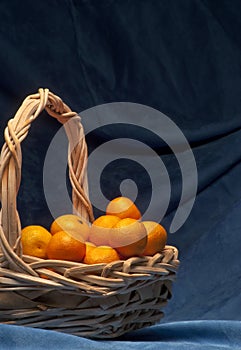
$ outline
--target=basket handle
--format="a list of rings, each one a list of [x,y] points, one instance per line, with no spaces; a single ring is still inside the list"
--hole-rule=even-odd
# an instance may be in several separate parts
[[[17,196],[21,180],[21,166],[22,162],[21,143],[28,134],[31,124],[44,109],[53,117],[63,124],[69,141],[68,163],[70,180],[72,187],[72,194],[73,212],[79,214],[86,219],[92,222],[94,218],[93,217],[92,207],[88,197],[88,189],[86,169],[87,161],[87,148],[84,135],[83,127],[79,116],[68,107],[62,100],[47,89],[40,88],[38,93],[28,96],[23,102],[13,119],[10,119],[4,133],[5,140],[0,157],[0,190],[1,210],[0,217],[1,231],[0,229],[1,244],[4,251],[13,248],[20,236],[21,224],[17,209]],[[4,233],[4,238],[1,233]]]

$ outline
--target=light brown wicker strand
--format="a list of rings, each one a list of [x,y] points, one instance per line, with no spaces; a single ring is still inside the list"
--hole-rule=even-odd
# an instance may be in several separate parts
[[[93,210],[88,198],[86,195],[88,192],[88,186],[86,169],[87,161],[87,149],[85,141],[85,137],[83,127],[80,121],[80,117],[75,113],[71,112],[68,106],[63,103],[59,98],[55,99],[53,94],[49,92],[49,100],[52,104],[56,103],[55,109],[50,105],[45,106],[49,114],[64,124],[66,133],[70,141],[69,148],[68,162],[69,170],[69,176],[72,187],[72,192],[73,212],[80,215],[91,222],[94,220]],[[72,123],[65,123],[71,118]],[[61,113],[61,120],[58,113]]]
[[[45,108],[49,114],[65,125],[66,132],[69,139],[70,144],[74,145],[79,155],[82,150],[83,157],[80,160],[73,155],[69,155],[69,166],[72,178],[73,192],[73,206],[87,219],[93,220],[93,215],[92,208],[87,195],[87,188],[82,188],[80,184],[86,185],[86,166],[84,166],[85,171],[78,172],[78,178],[76,178],[73,168],[76,169],[76,163],[80,161],[84,164],[87,162],[87,149],[84,136],[83,128],[80,122],[80,117],[66,105],[62,101],[59,97],[49,92],[49,89],[39,89],[39,93],[27,97],[23,102],[16,114],[14,118],[10,120],[4,134],[5,138],[5,143],[2,149],[0,161],[1,202],[2,203],[1,216],[1,220],[2,230],[0,230],[1,242],[2,248],[13,269],[18,270],[22,268],[29,273],[36,274],[16,257],[13,260],[14,252],[10,250],[16,243],[16,241],[20,235],[21,226],[16,205],[16,199],[21,180],[21,171],[22,157],[20,143],[24,140],[28,133],[31,124]],[[73,119],[73,122],[67,122]],[[81,126],[75,127],[79,124]]]
[[[88,193],[87,178],[86,172],[87,156],[87,150],[86,145],[84,139],[84,133],[83,128],[80,124],[80,118],[77,116],[72,119],[73,123],[65,123],[66,132],[70,140],[68,156],[69,176],[72,187],[72,193],[73,211],[86,219],[88,219],[92,222],[94,219],[92,207],[86,195]],[[78,168],[79,164],[82,165],[82,169],[77,174],[76,171]],[[88,215],[83,211],[83,207]]]

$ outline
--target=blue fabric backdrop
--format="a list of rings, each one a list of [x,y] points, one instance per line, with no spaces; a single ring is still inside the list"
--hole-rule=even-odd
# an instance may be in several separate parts
[[[60,349],[104,349],[108,347],[118,349],[124,347],[154,349],[241,349],[241,269],[241,221],[240,217],[241,171],[241,51],[240,38],[241,26],[240,17],[241,5],[239,1],[195,0],[174,1],[136,0],[113,0],[47,1],[42,2],[3,0],[0,4],[1,21],[0,32],[0,82],[1,136],[9,118],[13,116],[23,99],[29,94],[36,92],[39,87],[47,87],[62,98],[74,110],[79,112],[103,103],[122,101],[138,103],[152,107],[168,115],[180,128],[190,143],[196,160],[198,173],[198,193],[191,215],[177,233],[168,235],[168,243],[177,246],[180,252],[181,265],[173,290],[173,297],[165,310],[165,317],[160,325],[126,335],[113,341],[95,341],[47,331],[0,324],[0,349]],[[23,144],[23,178],[19,196],[19,209],[23,225],[38,222],[48,226],[52,218],[44,199],[41,168],[50,142],[60,125],[43,113],[31,130],[31,135]],[[176,209],[180,192],[180,179],[174,157],[166,147],[147,135],[132,131],[136,138],[152,146],[165,161],[173,183],[171,199],[163,224],[168,228]],[[145,208],[150,197],[150,184],[141,169],[128,167],[121,178],[140,178],[141,192],[137,204]],[[120,169],[117,164],[115,168],[107,169],[103,174],[103,189],[108,198],[119,194]],[[101,143],[113,138],[116,130],[99,130],[86,137],[90,152]],[[108,188],[106,180],[111,172],[113,180],[112,188]],[[100,213],[95,207],[96,216]]]

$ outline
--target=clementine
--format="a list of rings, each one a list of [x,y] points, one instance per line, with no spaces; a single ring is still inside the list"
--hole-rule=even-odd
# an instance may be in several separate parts
[[[142,255],[147,243],[147,233],[145,227],[142,222],[131,218],[126,218],[119,221],[113,228],[110,235],[109,240],[109,245],[116,249],[119,254],[125,258],[128,258],[134,256],[138,256]]]
[[[60,231],[65,231],[71,234],[74,238],[86,241],[88,239],[90,227],[86,221],[80,217],[76,215],[72,214],[68,214],[57,217],[52,223],[50,229],[50,231],[53,235]]]
[[[83,260],[84,263],[86,263],[86,257],[90,256],[89,255],[90,250],[94,249],[95,247],[96,249],[96,245],[90,242],[85,242],[86,246],[86,250],[84,259]]]
[[[122,219],[127,218],[132,218],[137,220],[141,218],[141,214],[139,210],[132,200],[126,197],[120,196],[122,197],[113,198],[115,199],[111,200],[107,206],[106,210],[106,214],[111,215],[113,215],[117,216]]]
[[[120,219],[119,217],[112,215],[103,215],[99,217],[92,223],[92,224],[89,235],[89,241],[93,243],[97,246],[104,245],[108,245],[109,243],[109,237],[111,229]]]
[[[120,258],[116,250],[113,248],[109,246],[99,246],[92,249],[88,250],[86,255],[84,261],[86,264],[108,263],[115,261],[120,260]]]
[[[21,230],[21,240],[23,252],[23,254],[29,255],[41,258],[45,258],[47,257],[47,253],[46,252],[48,244],[52,237],[51,233],[43,227],[39,225],[30,225],[28,226],[27,226]]]
[[[70,234],[65,231],[59,231],[53,235],[47,247],[47,257],[50,259],[64,260],[80,262],[82,261],[85,255],[86,250],[86,246],[84,242],[84,241],[77,240],[70,235]]]
[[[167,240],[167,233],[164,227],[158,223],[153,221],[143,221],[143,223],[146,229],[147,233],[147,244],[145,250],[144,249],[143,255],[153,255],[158,252],[162,251],[166,244]]]

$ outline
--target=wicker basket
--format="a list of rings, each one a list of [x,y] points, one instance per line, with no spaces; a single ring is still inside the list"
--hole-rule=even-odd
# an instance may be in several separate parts
[[[107,264],[88,265],[80,263],[58,260],[44,260],[22,254],[20,237],[21,233],[21,223],[17,209],[17,195],[21,178],[21,143],[27,135],[31,124],[44,109],[64,125],[70,146],[78,138],[77,145],[68,157],[69,175],[72,187],[72,194],[73,210],[86,217],[89,221],[93,221],[92,207],[88,197],[88,189],[86,177],[87,149],[80,117],[66,106],[59,97],[45,89],[39,89],[38,93],[31,95],[26,98],[13,119],[10,119],[4,133],[5,141],[1,151],[0,166],[1,193],[0,238],[1,247],[0,256],[0,322],[10,324],[41,328],[58,331],[91,338],[111,338],[119,336],[127,332],[156,324],[163,316],[163,309],[171,295],[172,282],[175,278],[179,262],[177,248],[168,245],[162,252],[150,257],[135,257]],[[54,272],[49,269],[54,267]],[[43,275],[48,276],[47,280]]]

